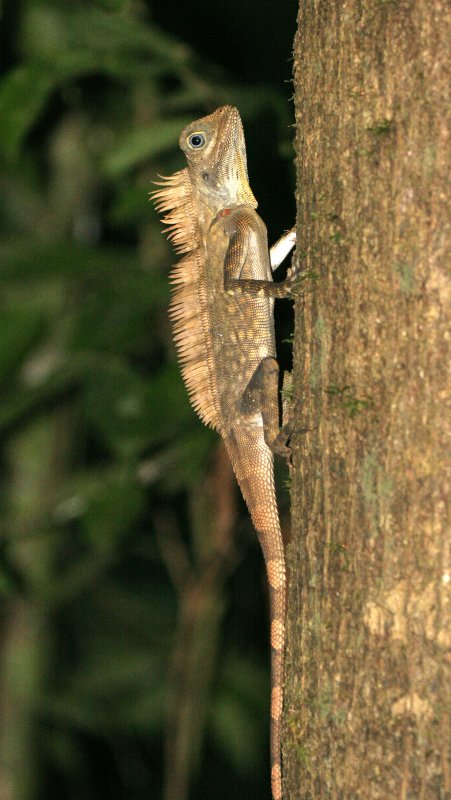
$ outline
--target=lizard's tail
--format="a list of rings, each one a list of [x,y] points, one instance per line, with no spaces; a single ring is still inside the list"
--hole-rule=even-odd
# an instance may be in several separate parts
[[[283,696],[285,635],[286,591],[286,579],[285,558],[274,485],[273,454],[264,441],[263,429],[256,427],[250,428],[237,426],[225,439],[226,444],[239,485],[248,508],[261,545],[266,566],[270,596],[271,643],[271,779],[273,800],[282,800],[281,749],[281,735]]]

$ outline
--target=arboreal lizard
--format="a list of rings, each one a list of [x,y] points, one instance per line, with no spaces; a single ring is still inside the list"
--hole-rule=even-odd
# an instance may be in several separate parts
[[[281,724],[283,700],[283,670],[285,638],[286,577],[285,560],[274,486],[273,452],[287,453],[287,431],[279,428],[278,365],[276,360],[273,315],[274,297],[289,297],[296,275],[290,271],[285,281],[274,285],[271,273],[291,250],[295,242],[294,231],[289,231],[268,251],[266,227],[256,212],[257,203],[249,186],[244,136],[240,115],[235,107],[223,106],[210,115],[192,123],[182,131],[179,142],[188,162],[188,167],[163,180],[153,195],[158,211],[166,213],[163,218],[168,236],[177,252],[185,254],[172,270],[173,296],[170,312],[182,372],[192,404],[204,422],[217,430],[224,440],[240,487],[262,547],[270,590],[272,668],[271,729],[271,780],[273,800],[282,799],[281,750]]]

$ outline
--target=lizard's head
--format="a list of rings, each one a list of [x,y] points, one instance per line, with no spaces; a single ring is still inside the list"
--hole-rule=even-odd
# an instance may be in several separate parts
[[[204,197],[207,204],[216,210],[226,207],[247,204],[257,207],[257,203],[249,186],[248,179],[244,134],[241,119],[237,109],[227,105],[218,109],[210,115],[188,125],[181,133],[179,143],[187,158],[191,178],[200,194]]]

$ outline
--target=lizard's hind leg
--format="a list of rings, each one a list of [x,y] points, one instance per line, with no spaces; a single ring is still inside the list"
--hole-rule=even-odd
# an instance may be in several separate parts
[[[272,451],[290,460],[291,451],[287,444],[291,434],[290,424],[279,427],[279,401],[278,397],[279,367],[275,357],[268,356],[262,360],[253,375],[245,391],[242,402],[242,411],[247,412],[259,409],[262,415],[265,442]]]

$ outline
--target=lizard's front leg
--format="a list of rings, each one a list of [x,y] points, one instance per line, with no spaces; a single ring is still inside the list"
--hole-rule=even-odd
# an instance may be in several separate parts
[[[278,298],[286,298],[290,296],[298,278],[298,269],[289,270],[286,279],[276,284],[269,280],[241,278],[241,271],[247,259],[251,259],[249,241],[249,232],[246,228],[247,219],[238,217],[235,221],[235,228],[231,235],[224,262],[224,287],[227,293],[234,295],[238,292],[254,296],[262,296]],[[273,246],[274,269],[278,266],[294,245],[294,231],[289,231]]]

